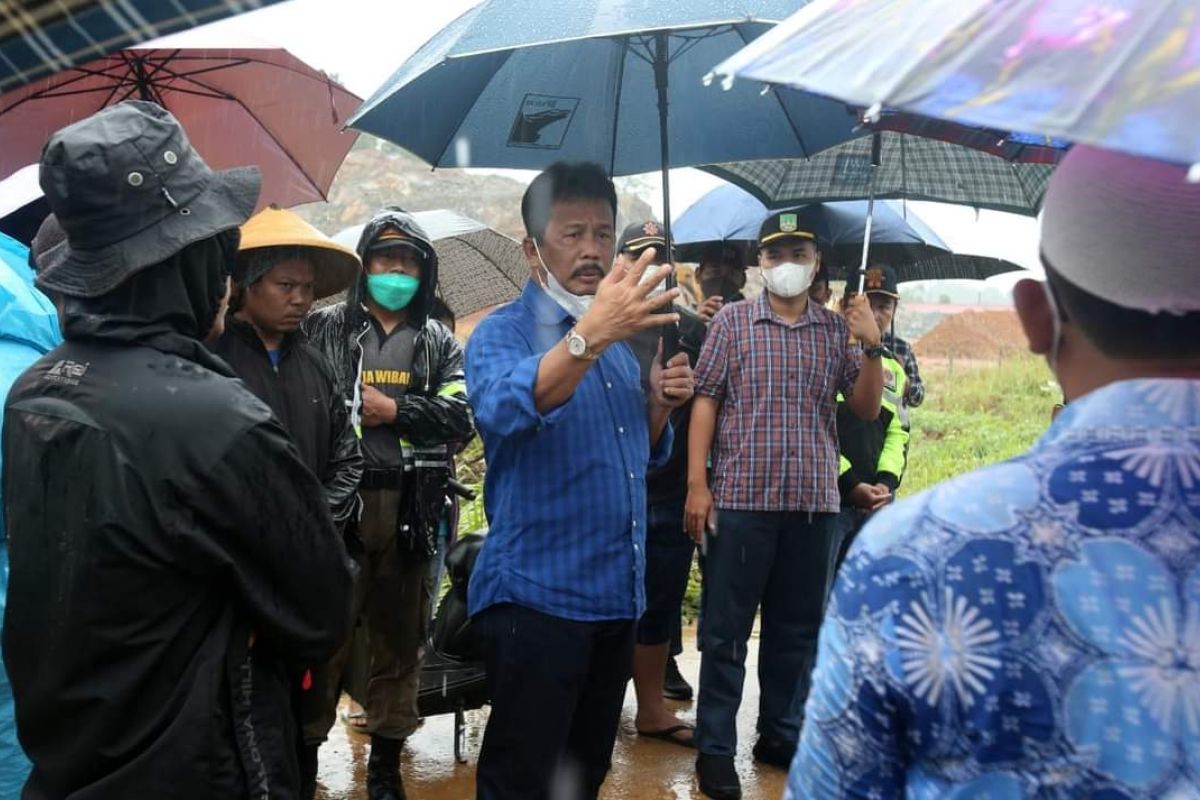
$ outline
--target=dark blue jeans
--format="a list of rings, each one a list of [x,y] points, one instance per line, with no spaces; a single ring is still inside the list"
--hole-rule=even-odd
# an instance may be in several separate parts
[[[561,797],[595,800],[609,769],[634,653],[635,621],[582,622],[564,619],[511,603],[492,606],[473,617],[483,641],[491,708],[476,772],[477,800],[556,800]]]
[[[702,656],[697,716],[696,744],[701,753],[733,756],[737,746],[736,720],[742,697],[748,643],[759,606],[762,611],[758,672],[761,693],[757,728],[760,736],[777,740],[798,741],[816,648],[838,544],[837,515],[802,512],[757,512],[719,511],[717,535],[709,537],[706,553],[699,644]]]
[[[677,655],[681,650],[681,608],[695,551],[695,544],[683,528],[684,497],[648,505],[647,524],[645,584],[646,609],[637,627],[637,645],[653,646],[671,642],[673,649],[678,642],[680,649],[671,651]]]

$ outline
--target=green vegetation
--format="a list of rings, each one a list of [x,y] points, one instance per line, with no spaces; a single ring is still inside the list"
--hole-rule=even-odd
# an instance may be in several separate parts
[[[1027,355],[1006,360],[994,365],[949,368],[936,364],[922,365],[922,375],[927,387],[927,402],[911,412],[912,432],[908,469],[900,492],[901,496],[910,495],[946,479],[1013,456],[1027,449],[1045,430],[1049,423],[1052,406],[1060,400],[1060,391],[1043,360]]]
[[[1027,355],[992,364],[968,366],[924,363],[921,372],[928,388],[925,404],[912,411],[913,434],[910,446],[909,466],[900,494],[911,495],[948,478],[1011,457],[1027,449],[1044,432],[1049,423],[1051,408],[1060,398],[1060,391],[1042,360]],[[483,466],[482,447],[477,439],[460,457],[460,479],[481,489]],[[459,528],[462,534],[485,526],[481,499],[463,505]],[[684,605],[685,617],[694,618],[699,604],[699,571],[694,567]]]

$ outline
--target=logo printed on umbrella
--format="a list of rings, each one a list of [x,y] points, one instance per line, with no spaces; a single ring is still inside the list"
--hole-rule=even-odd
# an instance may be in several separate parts
[[[548,149],[560,149],[579,103],[579,98],[550,96],[538,94],[526,94],[512,126],[508,143],[510,147],[526,147]]]
[[[865,155],[851,154],[839,154],[836,159],[834,167],[833,183],[857,185],[869,183],[872,173],[872,167],[870,157]]]

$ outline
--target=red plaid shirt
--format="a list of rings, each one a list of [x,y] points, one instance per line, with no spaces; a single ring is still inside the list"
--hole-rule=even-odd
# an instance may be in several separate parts
[[[848,328],[842,316],[810,302],[804,315],[795,325],[788,325],[770,308],[765,291],[759,299],[725,306],[713,320],[695,371],[696,392],[721,402],[713,461],[713,494],[717,508],[733,510],[835,512],[839,510],[836,399],[839,390],[849,397],[861,367],[861,350],[850,345]]]

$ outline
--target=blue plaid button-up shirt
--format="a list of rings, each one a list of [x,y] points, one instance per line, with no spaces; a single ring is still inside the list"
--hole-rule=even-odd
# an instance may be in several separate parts
[[[488,315],[473,332],[466,350],[466,379],[488,465],[484,494],[490,533],[474,568],[469,589],[469,611],[473,615],[497,603],[515,603],[553,616],[582,621],[637,619],[644,610],[646,495],[646,467],[665,464],[674,437],[669,425],[657,443],[652,462],[646,408],[638,361],[623,342],[608,348],[589,370],[568,402],[544,415],[535,408],[534,391],[541,357],[565,336],[575,321],[532,281],[515,302]]]

